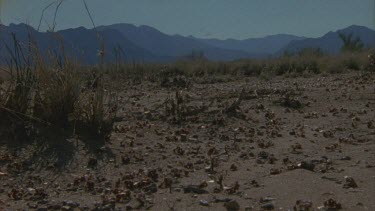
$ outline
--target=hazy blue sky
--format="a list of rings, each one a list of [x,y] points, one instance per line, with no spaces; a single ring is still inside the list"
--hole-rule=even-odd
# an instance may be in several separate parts
[[[259,37],[272,34],[284,33],[314,37],[320,36],[328,31],[335,30],[354,24],[375,28],[375,5],[374,0],[87,0],[88,5],[97,26],[123,22],[139,25],[149,25],[169,34],[193,35],[199,37],[232,38],[244,38]],[[37,26],[44,7],[55,0],[0,0],[1,16],[2,22],[6,24],[12,23],[27,22],[34,26]],[[57,18],[57,29],[76,27],[79,26],[92,27],[81,0],[65,0],[60,9]],[[55,5],[46,12],[42,25],[44,30],[52,23]]]

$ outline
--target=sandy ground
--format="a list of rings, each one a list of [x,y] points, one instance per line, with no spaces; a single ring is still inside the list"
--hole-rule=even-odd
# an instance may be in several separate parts
[[[215,83],[193,83],[188,89],[179,89],[177,96],[175,87],[163,88],[156,83],[129,84],[125,82],[112,91],[119,93],[121,110],[110,140],[103,146],[93,147],[79,139],[57,140],[54,146],[39,147],[32,145],[25,145],[16,150],[2,146],[0,153],[0,210],[130,210],[134,209],[147,210],[320,210],[375,210],[375,75],[362,75],[358,73],[318,76],[306,78],[287,78],[277,77],[267,81],[255,78],[234,79]]]

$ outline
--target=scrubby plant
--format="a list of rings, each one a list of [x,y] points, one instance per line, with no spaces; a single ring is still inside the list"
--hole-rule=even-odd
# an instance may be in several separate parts
[[[107,139],[109,138],[114,124],[118,109],[118,102],[117,98],[115,94],[107,93],[103,86],[102,78],[97,78],[93,80],[98,80],[95,86],[91,86],[81,98],[75,104],[75,116],[74,120],[77,121],[80,127],[87,130],[92,136]]]
[[[261,74],[261,73],[264,69],[265,68],[264,65],[257,62],[255,62],[253,63],[244,64],[241,68],[241,73],[242,71],[245,76],[257,76]]]
[[[32,93],[32,90],[35,84],[35,73],[29,60],[28,56],[24,54],[24,49],[21,45],[17,40],[15,34],[12,34],[13,42],[13,47],[6,46],[8,52],[10,56],[8,63],[9,67],[10,80],[8,81],[8,85],[5,92],[3,101],[3,113],[5,108],[7,113],[11,112],[21,114],[26,114],[30,104],[30,97]]]
[[[372,51],[368,56],[368,64],[367,62],[366,67],[365,69],[371,72],[375,72],[375,51]]]
[[[171,117],[172,122],[180,124],[182,122],[186,120],[187,115],[187,108],[185,99],[182,94],[182,91],[177,90],[174,96],[171,96],[167,98],[164,105],[165,105],[165,114],[167,117]]]
[[[360,70],[361,66],[360,68],[360,64],[359,61],[353,58],[354,57],[349,57],[351,58],[348,58],[343,61],[343,65],[346,69],[353,70]]]
[[[190,81],[187,76],[188,74],[183,70],[177,67],[170,67],[166,66],[164,69],[159,72],[159,76],[160,84],[162,87],[166,87],[166,88],[170,87],[187,88],[191,85]]]
[[[363,50],[364,49],[364,45],[362,41],[358,37],[354,39],[353,38],[353,34],[350,34],[346,35],[343,33],[339,33],[339,36],[343,43],[343,45],[341,49],[342,52],[359,52]]]
[[[58,130],[64,129],[71,132],[67,134],[80,133],[75,126],[79,123],[78,129],[83,129],[92,135],[104,138],[108,137],[110,133],[115,119],[117,108],[116,104],[117,100],[113,95],[109,99],[102,83],[93,83],[89,89],[83,90],[83,86],[86,74],[81,72],[86,70],[77,64],[69,61],[62,50],[63,56],[58,58],[53,57],[48,60],[39,53],[37,46],[30,41],[26,46],[21,45],[13,34],[14,47],[7,46],[10,57],[8,64],[9,79],[7,79],[0,84],[0,130],[9,131],[7,134],[8,139],[25,139],[25,137],[32,139],[28,134],[37,133],[41,131]],[[39,137],[44,134],[38,134]],[[18,134],[22,134],[21,138]]]
[[[300,50],[297,54],[298,56],[303,57],[307,56],[310,57],[321,57],[325,55],[325,54],[321,48],[304,48]]]
[[[68,65],[62,69],[45,69],[39,70],[38,79],[38,86],[35,91],[34,106],[34,115],[49,122],[54,125],[59,126],[64,126],[69,124],[69,118],[74,111],[75,102],[77,102],[81,94],[81,85],[82,81],[79,76],[77,68],[72,65]]]
[[[35,87],[35,72],[29,55],[24,52],[30,53],[31,49],[21,45],[17,40],[15,34],[12,34],[12,46],[7,45],[5,46],[9,54],[8,61],[8,66],[7,70],[3,69],[3,72],[7,73],[9,77],[4,81],[0,85],[0,134],[5,134],[6,137],[12,139],[26,140],[30,131],[30,123],[36,120],[41,121],[30,114],[30,109],[32,106],[33,100],[32,102],[33,91]]]

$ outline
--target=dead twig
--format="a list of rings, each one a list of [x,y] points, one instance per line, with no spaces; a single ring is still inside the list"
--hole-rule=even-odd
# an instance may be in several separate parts
[[[60,7],[64,0],[58,0],[58,1],[54,14],[53,22],[52,31],[53,32],[55,31],[56,23],[56,19],[58,11]]]
[[[27,118],[27,119],[36,121],[40,123],[43,123],[49,126],[51,125],[50,123],[41,119],[34,117],[30,115],[25,114],[15,111],[11,109],[9,109],[1,105],[0,106],[0,111],[1,109],[15,116],[20,119],[22,119],[21,116]]]
[[[42,12],[39,22],[38,26],[37,31],[40,31],[41,22],[42,22],[45,11],[51,7],[52,5],[56,3],[57,2],[52,2],[46,6],[42,11]]]
[[[236,113],[236,111],[239,107],[241,103],[244,98],[245,94],[245,89],[243,88],[239,96],[229,107],[225,109],[225,113]]]

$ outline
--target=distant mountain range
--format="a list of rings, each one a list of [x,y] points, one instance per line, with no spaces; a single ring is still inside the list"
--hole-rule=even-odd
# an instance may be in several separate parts
[[[14,50],[11,34],[13,32],[20,43],[27,43],[29,39],[27,35],[31,34],[32,39],[37,45],[40,51],[46,55],[61,52],[60,48],[62,43],[67,56],[86,64],[96,64],[99,60],[98,54],[102,44],[98,39],[97,32],[94,30],[81,27],[73,29],[62,30],[55,33],[51,32],[38,32],[32,28],[24,24],[16,25],[12,24],[9,26],[0,26],[0,58],[9,58],[9,53],[5,47],[6,44],[10,49]],[[125,55],[128,61],[164,62],[172,59],[153,54],[147,50],[140,47],[130,41],[119,32],[114,30],[107,29],[100,32],[100,35],[105,44],[105,49],[108,53],[105,54],[106,61],[114,61],[115,57],[113,50],[120,47],[124,49]]]
[[[277,54],[279,55],[286,51],[291,53],[296,52],[304,48],[321,48],[325,52],[331,54],[335,54],[339,53],[341,48],[344,45],[339,37],[339,33],[342,33],[346,35],[352,34],[354,39],[355,38],[359,37],[364,44],[366,48],[375,48],[375,31],[366,27],[362,26],[353,25],[343,29],[339,30],[335,32],[329,32],[321,37],[317,38],[309,38],[298,40],[293,40],[283,47],[278,50]]]
[[[375,48],[375,31],[366,27],[353,25],[335,32],[330,32],[318,38],[307,38],[284,34],[273,35],[262,38],[256,38],[241,40],[229,39],[225,40],[196,38],[192,36],[170,35],[163,33],[156,29],[148,26],[137,26],[130,24],[117,24],[106,26],[100,26],[95,30],[82,27],[54,32],[39,32],[25,24],[11,24],[8,26],[0,25],[0,63],[3,63],[9,56],[6,45],[13,50],[13,44],[11,35],[13,32],[21,43],[28,42],[28,34],[31,34],[32,39],[36,42],[41,52],[44,52],[46,57],[48,53],[57,53],[59,45],[63,45],[67,55],[83,63],[94,64],[99,61],[98,52],[101,48],[102,43],[104,43],[105,51],[105,61],[112,62],[119,56],[127,61],[146,62],[171,62],[188,56],[194,51],[203,52],[207,59],[218,61],[226,61],[247,58],[263,58],[281,55],[285,51],[292,52],[296,52],[304,48],[320,48],[327,53],[334,54],[339,52],[343,44],[338,35],[338,33],[351,34],[355,37],[359,37],[367,48]],[[98,40],[98,33],[103,41]]]
[[[292,41],[297,41],[305,39],[305,37],[300,37],[292,35],[282,34],[267,36],[263,38],[254,38],[242,40],[228,39],[224,40],[214,39],[197,39],[204,43],[221,48],[227,49],[244,51],[255,56],[261,58],[267,56],[273,55],[279,50],[284,47]]]
[[[102,26],[98,27],[99,31],[111,30],[115,30],[121,33],[125,37],[134,43],[142,48],[146,49],[155,55],[161,55],[173,58],[183,57],[189,54],[194,50],[199,51],[203,51],[205,55],[208,59],[215,60],[231,60],[241,58],[246,58],[252,56],[244,51],[222,48],[212,45],[207,44],[197,39],[190,37],[186,37],[178,35],[168,35],[161,32],[154,28],[147,26],[141,26],[137,27],[133,25],[129,24],[115,24],[108,26]]]

